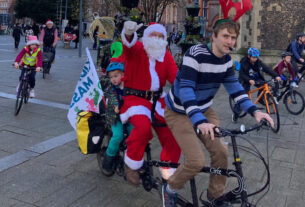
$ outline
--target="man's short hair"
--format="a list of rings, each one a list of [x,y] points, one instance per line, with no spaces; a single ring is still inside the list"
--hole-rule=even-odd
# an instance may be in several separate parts
[[[217,38],[217,36],[220,30],[226,29],[231,33],[236,33],[237,37],[239,34],[240,27],[239,23],[232,21],[234,20],[226,19],[221,19],[216,21],[214,26],[213,28],[213,32]]]

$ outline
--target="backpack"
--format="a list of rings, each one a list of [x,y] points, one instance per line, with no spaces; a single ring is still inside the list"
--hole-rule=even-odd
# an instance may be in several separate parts
[[[105,132],[105,117],[97,113],[89,111],[80,111],[77,115],[77,126],[76,126],[78,146],[83,154],[91,154],[96,153],[100,151]]]

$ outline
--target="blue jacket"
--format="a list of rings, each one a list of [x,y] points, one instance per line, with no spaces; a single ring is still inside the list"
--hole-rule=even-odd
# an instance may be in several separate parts
[[[183,59],[182,65],[178,73],[175,81],[169,93],[165,98],[166,104],[170,109],[176,112],[188,115],[194,127],[202,123],[208,122],[207,118],[202,114],[213,104],[213,99],[222,83],[229,94],[241,107],[245,111],[246,111],[252,115],[255,110],[257,110],[256,106],[252,103],[234,73],[233,62],[230,56],[226,55],[221,58],[216,57],[208,48],[206,45],[195,45],[187,51]]]
[[[301,55],[304,49],[304,44],[297,43],[299,42],[296,39],[295,41],[291,43],[291,45],[290,52],[294,54],[293,55],[298,61],[301,57]]]

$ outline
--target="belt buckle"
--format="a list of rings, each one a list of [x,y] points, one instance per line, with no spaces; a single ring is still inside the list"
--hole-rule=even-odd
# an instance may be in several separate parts
[[[152,91],[145,91],[145,99],[150,100],[154,99],[153,98],[154,92]]]
[[[153,100],[154,98],[154,91],[151,91],[151,95],[150,100]]]
[[[150,91],[145,91],[145,99],[149,98],[148,97],[148,92]]]

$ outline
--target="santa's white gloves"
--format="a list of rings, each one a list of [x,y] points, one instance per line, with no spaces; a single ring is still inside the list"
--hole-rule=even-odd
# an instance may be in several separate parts
[[[136,22],[132,21],[126,21],[124,24],[124,33],[127,35],[133,35],[134,33],[135,32],[144,25],[142,24],[144,23],[142,23],[138,25],[137,24]]]

